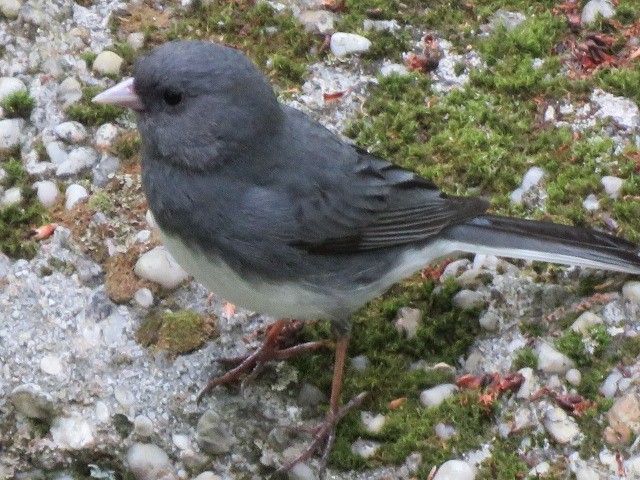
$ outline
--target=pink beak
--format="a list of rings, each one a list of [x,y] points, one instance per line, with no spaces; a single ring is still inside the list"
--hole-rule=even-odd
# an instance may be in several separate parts
[[[123,80],[114,86],[106,90],[95,96],[92,100],[93,102],[101,104],[106,104],[124,107],[137,111],[144,111],[144,106],[140,98],[135,92],[134,83],[134,79],[131,77]]]

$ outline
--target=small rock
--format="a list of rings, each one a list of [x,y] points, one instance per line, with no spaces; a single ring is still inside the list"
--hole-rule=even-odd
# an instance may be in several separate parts
[[[310,466],[303,462],[302,462],[295,465],[288,473],[288,480],[316,480],[320,477],[313,471]]]
[[[360,355],[350,359],[352,368],[356,371],[361,372],[367,369],[370,363],[368,358],[364,355]]]
[[[12,205],[19,204],[22,200],[22,195],[20,187],[13,187],[8,189],[4,192],[0,201],[0,207],[6,207]]]
[[[133,474],[136,480],[158,480],[162,478],[169,478],[172,471],[171,463],[167,454],[159,447],[153,444],[134,443],[127,453],[127,463]]]
[[[589,194],[582,204],[584,209],[588,211],[593,211],[597,210],[601,207],[597,198],[594,194]]]
[[[550,105],[549,105],[546,110],[544,116],[544,117],[545,122],[553,122],[556,118],[556,111],[554,107]]]
[[[632,478],[640,478],[640,456],[636,456],[629,458],[623,462],[624,472],[627,478],[631,479]]]
[[[316,406],[322,404],[326,402],[326,396],[324,392],[315,386],[308,383],[304,383],[301,387],[300,391],[298,395],[298,404],[302,406]]]
[[[98,159],[98,155],[96,151],[88,147],[78,147],[70,152],[66,160],[59,165],[56,170],[56,175],[62,177],[70,176],[94,165]]]
[[[636,306],[640,306],[640,281],[628,281],[623,285],[622,290],[623,298],[627,301]]]
[[[120,165],[120,162],[117,157],[111,155],[103,154],[102,158],[98,164],[93,167],[92,172],[92,178],[94,185],[104,187],[117,171]]]
[[[135,292],[134,297],[133,297],[136,302],[139,305],[144,308],[149,308],[153,305],[154,301],[153,294],[150,289],[146,288],[141,288]]]
[[[522,204],[522,198],[524,193],[523,188],[519,187],[514,190],[509,195],[511,203],[515,204],[517,205]]]
[[[480,317],[479,322],[482,327],[488,331],[497,331],[499,327],[500,323],[500,316],[492,310],[490,310]]]
[[[302,10],[298,16],[298,19],[302,24],[307,32],[326,34],[331,34],[334,30],[335,15],[331,12],[322,10]]]
[[[453,384],[442,384],[420,392],[420,401],[423,406],[428,408],[437,407],[447,399],[451,397],[458,391],[458,387]]]
[[[521,187],[525,192],[536,186],[539,186],[541,182],[545,175],[544,170],[538,167],[531,167],[525,174],[521,183]]]
[[[202,416],[197,423],[196,432],[196,440],[201,449],[206,453],[215,454],[219,454],[228,453],[235,444],[237,440],[229,433],[229,429],[220,424],[220,417],[218,413],[212,410],[208,410]]]
[[[96,418],[99,423],[106,423],[109,419],[109,409],[105,402],[101,401],[97,401],[95,411]]]
[[[398,30],[401,28],[396,20],[376,20],[364,19],[363,26],[365,31],[371,31],[371,30],[379,32],[393,32]]]
[[[420,324],[422,317],[422,312],[418,309],[407,307],[402,307],[397,311],[396,318],[394,322],[396,330],[400,333],[404,333],[407,338],[414,338],[417,334],[417,330]]]
[[[135,237],[137,242],[141,243],[145,243],[151,239],[151,232],[152,231],[144,229],[137,233]]]
[[[380,76],[387,77],[392,75],[405,76],[410,73],[406,66],[402,64],[396,63],[384,63],[380,69]]]
[[[88,193],[86,189],[82,186],[77,184],[71,184],[65,191],[66,198],[65,207],[68,210],[72,209],[77,203],[83,200],[88,198]]]
[[[62,364],[58,358],[52,355],[47,355],[41,359],[40,364],[40,369],[45,373],[52,375],[59,375],[62,371]]]
[[[68,77],[59,84],[57,91],[58,98],[62,103],[62,107],[65,108],[81,100],[82,96],[82,86],[76,79],[72,77]]]
[[[571,330],[575,332],[579,333],[584,337],[589,336],[589,332],[592,327],[599,325],[603,323],[603,319],[597,315],[588,311],[581,314],[574,322],[571,326]]]
[[[37,182],[32,187],[36,189],[38,199],[41,203],[41,204],[47,208],[50,208],[55,205],[59,193],[57,185],[53,182],[48,180],[41,181]]]
[[[124,60],[117,54],[113,52],[105,50],[98,54],[93,63],[92,70],[103,75],[116,75],[120,73],[120,70]]]
[[[186,450],[191,448],[191,442],[188,436],[187,435],[177,434],[173,434],[172,436],[172,440],[174,444],[178,449],[182,450]]]
[[[609,0],[589,0],[583,8],[581,16],[581,22],[584,26],[592,23],[600,16],[606,19],[611,18],[616,14],[613,6]]]
[[[459,460],[448,460],[441,465],[432,480],[474,480],[476,475],[475,468],[463,461]]]
[[[623,377],[621,373],[616,369],[609,374],[599,389],[600,393],[607,398],[612,398],[616,395],[618,388],[618,383]]]
[[[21,92],[26,92],[27,90],[25,84],[19,79],[12,77],[0,77],[0,103],[6,99],[16,93]],[[2,6],[0,2],[0,11],[2,11]]]
[[[65,450],[72,450],[81,449],[93,444],[94,440],[93,434],[90,426],[85,419],[78,415],[74,415],[69,417],[57,417],[52,423],[50,430],[53,442],[56,447]]]
[[[597,472],[589,467],[585,466],[577,469],[575,473],[576,477],[576,480],[599,480],[601,478]]]
[[[60,165],[68,159],[68,155],[64,148],[62,142],[54,141],[47,144],[45,148],[48,156],[51,161],[54,165]]]
[[[551,407],[545,412],[544,426],[547,431],[553,438],[557,442],[562,445],[571,443],[579,437],[580,431],[574,419],[568,416],[566,412],[561,407]]]
[[[201,473],[192,480],[222,480],[222,477],[219,476],[210,471],[206,471]],[[302,480],[307,477],[301,477],[300,480]],[[295,469],[295,465],[292,470],[292,471]],[[313,479],[313,476],[308,478]]]
[[[538,368],[546,373],[564,373],[575,366],[574,362],[570,358],[556,350],[554,347],[546,343],[541,343],[538,347]]]
[[[135,50],[140,50],[144,45],[144,32],[133,32],[128,35],[126,40],[129,45]]]
[[[134,424],[133,432],[140,437],[146,438],[151,436],[154,432],[153,423],[149,418],[144,415],[139,415],[135,417],[133,424]]]
[[[468,269],[472,263],[469,259],[460,259],[452,262],[447,265],[444,269],[440,277],[441,282],[442,281],[448,278],[455,278],[459,277],[462,273]]]
[[[499,26],[504,26],[508,32],[514,29],[519,25],[526,20],[526,16],[524,14],[517,12],[512,12],[500,9],[493,14],[489,24],[492,30],[494,30]]]
[[[629,393],[618,399],[611,408],[608,413],[609,426],[617,435],[620,439],[620,443],[625,443],[631,438],[631,434],[637,435],[640,434],[640,394],[636,393]]]
[[[376,434],[380,432],[384,426],[386,419],[384,415],[380,414],[375,415],[370,412],[362,411],[360,417],[361,415],[361,422],[366,431],[373,434]]]
[[[435,427],[435,432],[437,436],[441,439],[445,441],[457,435],[458,433],[456,429],[452,426],[441,423],[438,423]]]
[[[74,121],[69,121],[57,125],[54,129],[54,132],[58,138],[68,143],[78,143],[82,141],[86,138],[87,133],[85,127],[78,122]]]
[[[615,96],[600,89],[594,89],[590,98],[592,102],[599,106],[600,110],[596,112],[596,116],[603,118],[610,118],[622,127],[631,129],[640,126],[640,111],[637,105],[631,100],[627,98]]]
[[[117,127],[111,123],[107,123],[100,126],[97,130],[95,136],[95,142],[97,147],[102,150],[105,150],[110,148],[117,137],[119,132]]]
[[[565,375],[567,382],[574,386],[579,386],[581,382],[581,372],[574,368],[569,370],[568,370]]]
[[[25,126],[25,121],[20,118],[14,118],[10,119],[0,120],[0,151],[7,150],[20,146],[22,138],[22,133]]]
[[[134,268],[135,274],[142,278],[159,284],[167,289],[174,289],[188,278],[188,274],[173,258],[165,247],[159,246],[143,254],[138,260]]]
[[[20,10],[22,6],[22,0],[0,0],[0,13],[9,20],[14,20],[18,17]]]
[[[371,440],[357,439],[351,446],[351,452],[361,457],[366,459],[372,457],[380,447],[380,443]]]
[[[366,38],[356,34],[340,32],[336,32],[331,36],[330,45],[331,52],[337,57],[341,57],[350,54],[368,51],[367,50],[371,47],[371,41]]]
[[[55,407],[52,398],[41,389],[38,385],[32,384],[22,384],[12,390],[9,396],[9,400],[20,414],[33,419],[46,420],[51,418],[55,413]]]
[[[531,477],[537,478],[545,476],[550,470],[550,464],[547,462],[541,462],[529,471],[528,476]]]
[[[520,399],[528,399],[529,397],[540,389],[540,385],[532,368],[526,367],[519,370],[518,373],[523,374],[524,380],[521,386],[516,395]]]
[[[454,296],[452,300],[454,306],[463,310],[469,310],[483,306],[485,302],[483,296],[476,291],[465,289],[458,291]]]
[[[616,199],[620,196],[624,180],[618,177],[610,176],[605,176],[601,178],[601,182],[608,196],[613,199]]]

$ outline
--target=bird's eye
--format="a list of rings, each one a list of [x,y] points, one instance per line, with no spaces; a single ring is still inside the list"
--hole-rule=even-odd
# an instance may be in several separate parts
[[[164,91],[163,95],[163,99],[166,104],[170,106],[174,106],[181,102],[182,98],[182,93],[174,90],[168,89]]]

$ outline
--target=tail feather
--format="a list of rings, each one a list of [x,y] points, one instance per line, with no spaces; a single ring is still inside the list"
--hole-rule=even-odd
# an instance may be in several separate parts
[[[495,216],[484,215],[459,225],[454,226],[443,232],[444,236],[457,244],[459,250],[515,258],[565,264],[637,274],[640,274],[640,246],[623,239],[600,231],[545,222]]]

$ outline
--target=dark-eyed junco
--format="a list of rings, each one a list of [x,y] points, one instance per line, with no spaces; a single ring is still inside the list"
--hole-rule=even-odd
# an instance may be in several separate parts
[[[346,410],[338,405],[352,313],[359,307],[435,259],[457,252],[482,253],[640,274],[640,248],[620,238],[593,230],[486,214],[487,202],[481,199],[445,196],[432,182],[342,140],[299,111],[279,103],[270,84],[260,72],[239,50],[215,44],[196,41],[169,42],[137,61],[134,76],[95,97],[95,102],[120,105],[136,110],[143,148],[142,180],[148,203],[161,232],[162,240],[179,263],[199,281],[221,297],[246,308],[282,319],[328,319],[338,335],[330,410],[309,449],[299,459],[306,458],[318,447],[325,444],[324,460],[332,443],[335,424]],[[288,355],[276,349],[276,338],[285,324],[281,320],[271,329],[263,346],[226,376],[211,381],[205,391],[236,377],[258,363]],[[363,400],[359,395],[348,407]]]

